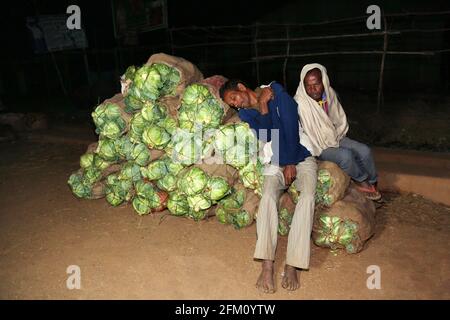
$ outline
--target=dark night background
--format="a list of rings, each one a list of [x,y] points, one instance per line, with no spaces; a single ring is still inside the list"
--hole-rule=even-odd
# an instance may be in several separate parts
[[[111,1],[66,1],[20,0],[3,6],[0,19],[2,43],[0,73],[0,96],[3,112],[26,111],[41,111],[59,117],[87,118],[96,104],[118,92],[120,88],[118,79],[128,66],[144,64],[152,53],[163,52],[184,57],[198,66],[205,76],[216,74],[244,79],[253,86],[257,86],[253,45],[221,45],[205,47],[180,48],[189,44],[234,40],[251,41],[253,35],[245,28],[228,29],[227,33],[220,29],[196,30],[177,30],[176,28],[191,26],[221,26],[262,24],[258,34],[259,38],[285,38],[285,27],[268,27],[264,25],[310,23],[362,16],[368,16],[365,9],[372,4],[378,4],[385,14],[412,12],[444,12],[450,10],[449,1],[283,1],[183,1],[167,0],[168,28],[138,34],[137,44],[128,45],[114,36]],[[432,55],[387,55],[383,83],[383,103],[379,111],[377,107],[377,94],[381,55],[326,55],[262,61],[259,65],[260,83],[276,80],[284,84],[290,94],[295,94],[300,69],[305,63],[320,62],[328,68],[332,85],[339,93],[349,117],[353,134],[370,143],[442,151],[448,151],[450,136],[448,123],[450,76],[449,51]],[[70,4],[80,5],[82,25],[88,40],[88,47],[85,52],[89,68],[89,78],[86,72],[83,50],[69,50],[54,52],[53,57],[49,54],[34,54],[31,35],[25,24],[25,17],[50,14],[64,14]],[[291,53],[374,50],[382,50],[383,36],[345,39],[292,42]],[[450,49],[450,31],[435,32],[421,32],[389,37],[388,51],[428,51]],[[450,28],[450,15],[400,17],[387,20],[389,29],[423,29]],[[363,19],[358,23],[341,23],[291,29],[291,36],[296,37],[370,32]],[[284,54],[286,46],[284,42],[265,43],[258,50],[259,55],[274,55]],[[391,133],[395,138],[386,139],[386,128],[403,127],[404,131]],[[62,90],[55,65],[59,67],[66,94]],[[430,137],[418,139],[414,134],[430,131]],[[171,45],[169,29],[173,30]],[[283,75],[284,62],[287,69]]]

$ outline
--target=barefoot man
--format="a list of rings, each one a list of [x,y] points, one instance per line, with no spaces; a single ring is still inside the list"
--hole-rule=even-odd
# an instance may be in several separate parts
[[[299,85],[295,97],[299,107],[299,114],[302,127],[309,139],[311,146],[310,150],[313,156],[317,156],[321,160],[334,162],[356,182],[360,191],[364,193],[367,198],[375,201],[380,199],[381,195],[377,189],[377,175],[375,165],[370,148],[366,145],[346,137],[348,129],[347,118],[334,90],[330,85],[329,79],[325,67],[319,64],[306,64],[301,72]]]
[[[274,272],[274,263],[278,232],[278,203],[281,195],[293,182],[300,193],[300,197],[296,207],[289,234],[284,273],[282,280],[282,287],[288,290],[295,290],[299,288],[297,269],[308,269],[310,258],[310,239],[314,214],[314,199],[317,175],[317,167],[316,160],[301,142],[297,104],[281,85],[275,82],[254,91],[250,89],[240,80],[229,80],[222,87],[220,91],[222,99],[229,105],[238,109],[240,119],[248,123],[256,132],[259,139],[266,143],[264,149],[268,159],[264,172],[264,182],[257,220],[257,240],[254,258],[262,260],[262,270],[256,285],[261,290],[266,293],[275,293]]]

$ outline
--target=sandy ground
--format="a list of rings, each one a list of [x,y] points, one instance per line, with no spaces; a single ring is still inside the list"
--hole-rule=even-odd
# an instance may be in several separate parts
[[[254,286],[260,267],[260,263],[252,260],[256,231],[255,225],[240,231],[220,224],[214,219],[198,222],[171,216],[158,215],[142,217],[135,214],[130,206],[113,208],[103,200],[86,201],[76,199],[71,193],[66,183],[69,174],[78,167],[78,160],[85,147],[78,145],[50,144],[33,144],[22,142],[0,144],[0,299],[450,299],[450,209],[412,195],[387,195],[387,203],[378,210],[376,234],[367,244],[367,248],[359,254],[351,255],[341,251],[335,252],[312,245],[311,269],[301,273],[301,289],[295,292],[286,292],[280,285],[287,239],[280,236],[276,267],[277,292],[271,296],[259,293]],[[81,272],[81,290],[70,290],[66,288],[67,268],[71,265],[79,265]],[[369,290],[366,285],[368,276],[367,268],[372,265],[380,266],[381,273],[381,289]]]

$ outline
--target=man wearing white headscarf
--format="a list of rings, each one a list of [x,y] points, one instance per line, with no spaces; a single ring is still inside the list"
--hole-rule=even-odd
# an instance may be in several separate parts
[[[370,148],[366,145],[346,137],[348,126],[347,118],[334,90],[330,85],[326,68],[318,63],[304,65],[300,75],[300,82],[294,98],[298,104],[298,111],[302,127],[309,139],[310,144],[308,148],[312,154],[322,160],[337,163],[357,184],[359,189],[371,200],[379,200],[381,196],[377,189],[377,174]]]

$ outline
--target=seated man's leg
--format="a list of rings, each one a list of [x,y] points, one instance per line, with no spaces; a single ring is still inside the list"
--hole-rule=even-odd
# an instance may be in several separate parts
[[[265,176],[264,181],[261,200],[259,206],[257,220],[257,239],[254,258],[264,260],[261,273],[256,284],[258,288],[267,293],[273,293],[275,289],[273,275],[273,261],[275,258],[275,253],[277,244],[278,230],[278,204],[281,194],[286,187],[282,178],[282,174],[280,169],[280,174],[276,175]]]
[[[346,148],[352,150],[356,156],[359,165],[368,175],[368,182],[373,185],[377,182],[377,174],[374,161],[371,150],[368,146],[364,144],[348,138],[344,137],[340,142],[340,147]]]
[[[356,158],[352,150],[342,147],[337,148],[328,148],[322,151],[321,155],[319,157],[320,160],[334,162],[355,181],[362,182],[368,178],[368,174],[363,171],[359,166],[356,160]]]
[[[285,272],[282,283],[283,287],[289,290],[296,290],[299,286],[295,267],[296,268],[308,269],[310,258],[310,240],[314,216],[315,196],[315,192],[317,180],[317,164],[314,157],[309,157],[297,165],[297,177],[294,182],[295,186],[300,193],[299,199],[297,204],[295,210],[288,238],[288,242]]]

